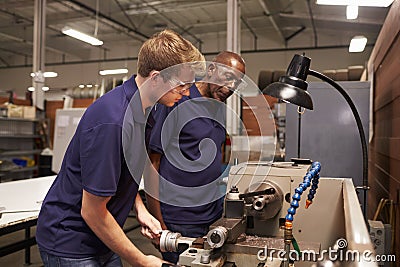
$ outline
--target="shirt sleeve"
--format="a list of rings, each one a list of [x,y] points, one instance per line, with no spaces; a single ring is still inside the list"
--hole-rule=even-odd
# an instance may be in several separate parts
[[[111,196],[115,194],[121,173],[122,151],[122,142],[121,127],[113,124],[104,124],[89,129],[82,132],[80,137],[81,163],[81,171],[83,188],[90,193],[100,196]]]

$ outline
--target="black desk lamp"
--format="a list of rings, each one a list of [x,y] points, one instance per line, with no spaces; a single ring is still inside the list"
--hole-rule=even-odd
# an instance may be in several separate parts
[[[368,155],[366,138],[363,129],[361,120],[358,112],[351,98],[341,86],[333,80],[326,76],[316,71],[310,69],[311,58],[296,54],[293,58],[286,72],[286,75],[280,77],[278,82],[273,83],[269,85],[263,90],[263,94],[272,96],[307,109],[313,110],[313,103],[310,95],[307,91],[308,84],[306,81],[308,75],[313,76],[329,84],[339,91],[350,107],[356,122],[359,133],[362,148],[363,164],[363,183],[361,188],[364,192],[363,197],[364,202],[363,211],[364,218],[366,219],[367,196],[368,184]]]

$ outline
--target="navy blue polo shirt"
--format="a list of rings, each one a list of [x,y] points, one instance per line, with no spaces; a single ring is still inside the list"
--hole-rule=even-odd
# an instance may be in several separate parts
[[[149,149],[153,152],[162,154],[160,161],[160,203],[163,219],[166,223],[181,224],[204,224],[211,223],[222,216],[222,198],[221,191],[216,182],[222,173],[221,167],[222,155],[222,146],[225,140],[226,132],[224,127],[225,119],[225,106],[220,102],[202,96],[194,84],[190,89],[190,97],[184,96],[179,102],[170,108],[160,105],[152,112],[155,122],[153,123],[149,139]]]
[[[90,229],[81,216],[82,194],[83,189],[95,195],[105,197],[112,196],[106,207],[122,228],[132,207],[138,190],[138,185],[144,168],[144,158],[132,156],[127,161],[123,145],[123,131],[129,131],[129,141],[133,141],[128,149],[134,150],[133,155],[144,155],[144,132],[145,118],[139,92],[133,76],[127,81],[109,92],[97,100],[86,110],[66,151],[60,171],[45,198],[39,216],[37,225],[36,238],[39,247],[51,254],[64,257],[79,258],[90,256],[102,255],[110,251],[100,239]],[[130,118],[124,117],[129,113]]]

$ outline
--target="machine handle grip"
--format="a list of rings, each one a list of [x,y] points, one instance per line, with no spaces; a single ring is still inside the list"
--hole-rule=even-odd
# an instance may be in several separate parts
[[[271,195],[275,194],[276,190],[273,188],[269,188],[264,190],[251,192],[247,193],[239,194],[239,199],[243,199],[243,198],[256,196],[263,195]]]

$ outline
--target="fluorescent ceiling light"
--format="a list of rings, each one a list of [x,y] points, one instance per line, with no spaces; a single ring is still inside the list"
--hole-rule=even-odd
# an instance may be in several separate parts
[[[101,75],[109,75],[120,74],[124,74],[128,73],[128,69],[124,68],[125,69],[116,69],[100,70],[99,73]]]
[[[103,44],[103,41],[100,40],[96,38],[86,34],[70,28],[70,27],[67,27],[67,26],[62,29],[62,33],[77,39],[95,46],[99,46]]]
[[[358,16],[358,6],[354,5],[349,5],[348,7],[347,5],[346,11],[346,15],[347,19],[352,20],[357,18]]]
[[[57,77],[58,75],[58,73],[56,72],[44,72],[43,75],[45,78],[50,78]],[[32,77],[35,77],[36,75],[36,74],[32,72],[31,74],[30,72],[30,76]]]
[[[317,0],[316,3],[320,5],[346,5],[344,6],[352,5],[363,6],[382,7],[388,7],[395,0]]]
[[[367,38],[363,36],[356,36],[351,40],[349,48],[349,52],[360,52],[364,51],[365,45],[366,47],[367,39]]]

